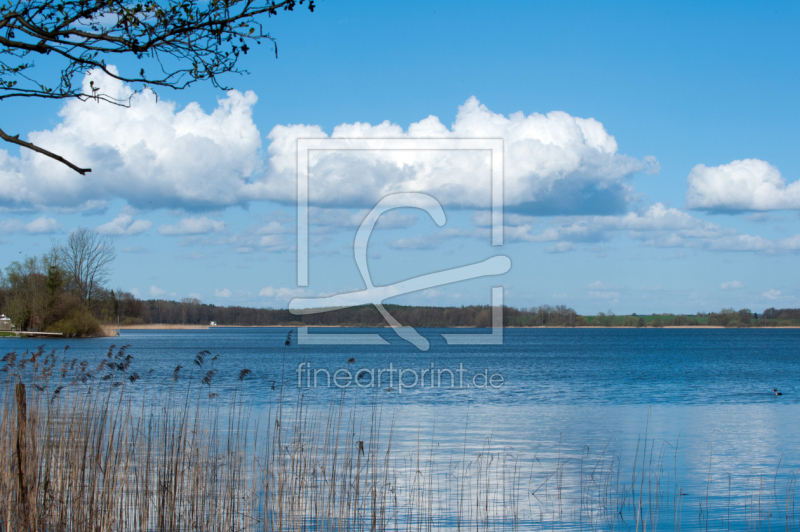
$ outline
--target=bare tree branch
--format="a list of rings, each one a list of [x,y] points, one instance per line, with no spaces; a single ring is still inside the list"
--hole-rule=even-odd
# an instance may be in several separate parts
[[[82,175],[84,175],[88,172],[91,172],[91,169],[85,168],[81,168],[63,158],[61,156],[39,147],[31,143],[19,139],[19,135],[11,136],[7,134],[0,128],[0,138],[8,142],[19,145],[56,160],[66,165]]]
[[[102,100],[124,105],[128,103],[117,99],[92,85],[88,94],[81,85],[73,86],[73,79],[95,68],[120,81],[147,86],[167,87],[180,90],[200,81],[209,82],[217,88],[226,89],[219,78],[226,73],[247,73],[238,68],[238,60],[250,50],[248,43],[260,44],[263,39],[271,42],[277,55],[276,40],[263,30],[261,18],[277,15],[279,11],[293,11],[296,6],[305,4],[312,13],[316,7],[313,0],[115,0],[0,0],[0,103],[13,97],[60,99],[70,98]],[[120,73],[107,67],[106,58],[132,56],[148,67],[155,66],[155,74],[147,73],[143,66],[136,75]],[[78,167],[58,155],[0,131],[0,138],[52,158],[83,174],[91,170]],[[56,69],[37,69],[29,54],[54,56],[64,64],[55,80]]]
[[[110,266],[116,256],[113,241],[100,235],[95,231],[85,228],[79,228],[69,235],[66,244],[54,243],[57,254],[61,267],[68,275],[71,284],[82,301],[86,302],[91,300],[94,292],[106,282],[110,274]]]

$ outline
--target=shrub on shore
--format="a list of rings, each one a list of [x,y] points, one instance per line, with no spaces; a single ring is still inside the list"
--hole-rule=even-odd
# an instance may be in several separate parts
[[[98,321],[86,307],[81,306],[71,309],[67,317],[63,318],[47,328],[47,332],[60,332],[66,337],[89,337],[104,336],[102,329]]]

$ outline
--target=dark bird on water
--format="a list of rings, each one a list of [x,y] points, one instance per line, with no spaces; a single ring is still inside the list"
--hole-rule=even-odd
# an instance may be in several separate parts
[[[354,364],[355,362],[355,358],[351,358],[346,362],[349,364]]]
[[[775,388],[772,390],[774,391],[776,396],[784,395],[780,392],[777,392],[779,391]]]

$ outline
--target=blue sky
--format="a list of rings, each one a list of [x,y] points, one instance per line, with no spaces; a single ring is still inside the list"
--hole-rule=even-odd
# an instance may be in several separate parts
[[[85,178],[8,146],[0,147],[0,268],[23,255],[40,254],[79,225],[95,228],[115,237],[118,253],[111,285],[143,296],[179,299],[193,295],[213,304],[285,307],[294,296],[314,296],[364,288],[351,247],[359,221],[385,191],[425,191],[440,200],[449,219],[441,229],[422,210],[395,210],[369,242],[370,269],[375,284],[386,284],[505,253],[513,261],[510,273],[397,297],[397,303],[452,305],[488,303],[491,285],[505,285],[506,303],[519,307],[564,303],[581,313],[682,312],[735,308],[797,307],[800,289],[794,275],[800,243],[800,158],[797,151],[800,83],[800,6],[793,3],[599,3],[349,2],[323,0],[313,15],[304,10],[270,19],[268,27],[279,44],[279,60],[264,45],[250,53],[243,64],[252,74],[225,80],[239,92],[227,95],[208,86],[142,96],[125,112],[92,103],[15,102],[3,104],[3,129],[56,149],[94,170]],[[297,287],[294,191],[291,148],[297,136],[419,136],[502,136],[507,144],[505,246],[492,248],[486,234],[486,162],[480,157],[395,160],[379,155],[361,160],[320,160],[312,187],[310,286]],[[98,77],[111,91],[129,90]],[[139,67],[119,62],[119,70]]]

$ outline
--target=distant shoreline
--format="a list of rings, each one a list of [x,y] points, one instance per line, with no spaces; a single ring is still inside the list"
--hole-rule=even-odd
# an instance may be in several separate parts
[[[124,325],[119,327],[120,330],[202,330],[213,329],[250,328],[297,328],[299,325],[221,325],[217,326],[203,325],[144,324],[146,325]],[[505,329],[727,329],[723,326],[695,325],[670,325],[672,326],[652,327],[620,326],[576,326],[572,327],[562,326],[506,326]],[[309,325],[310,328],[391,328],[385,325],[381,326],[339,325]],[[775,326],[773,327],[741,327],[745,329],[798,329],[800,326]],[[476,327],[440,327],[450,329],[467,329]],[[116,329],[116,327],[106,326],[106,327]]]

